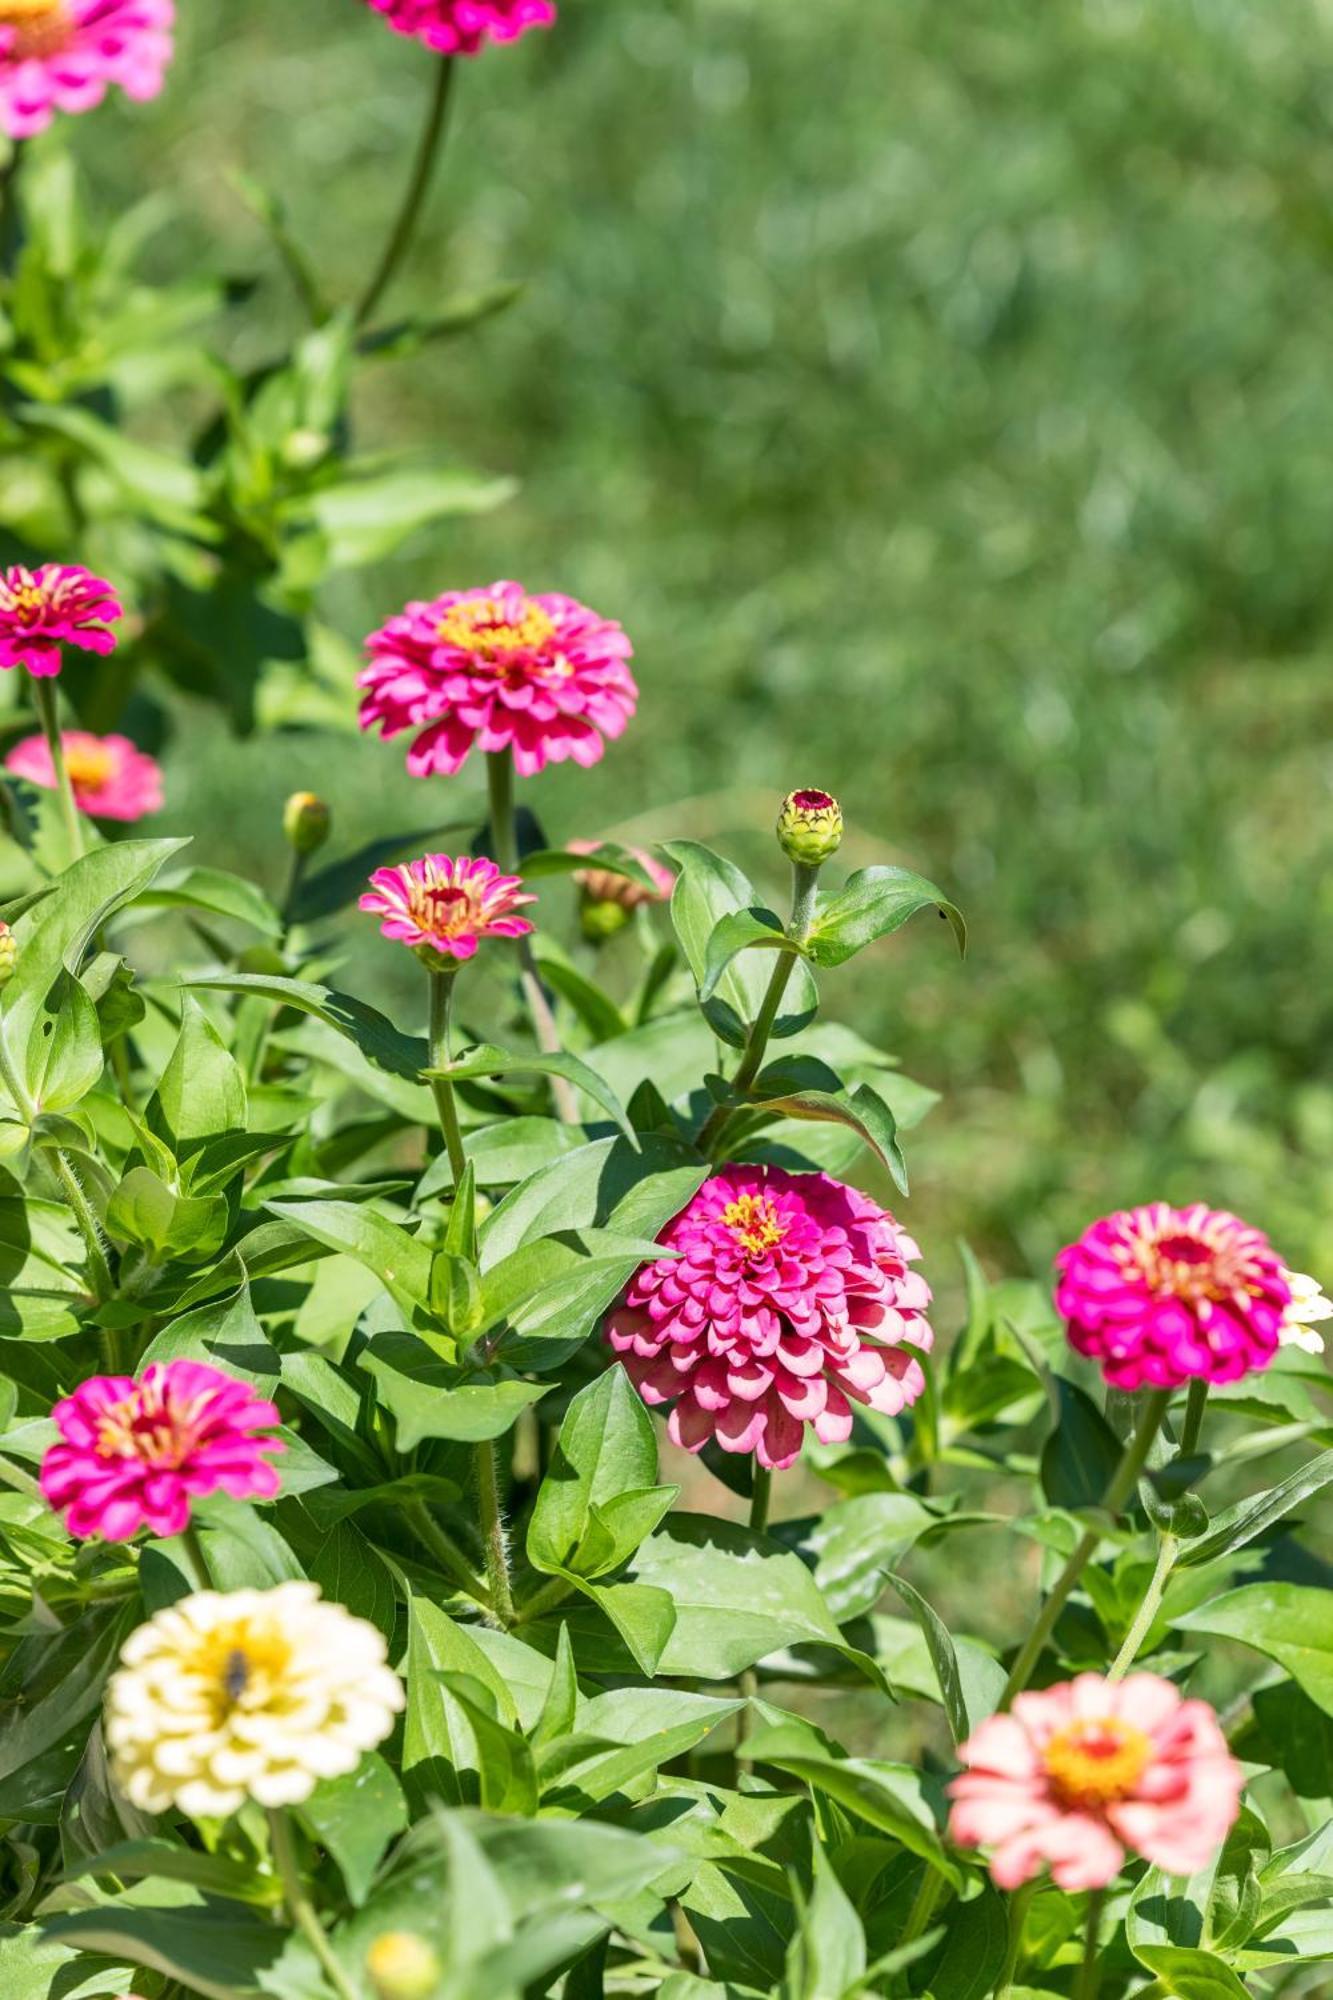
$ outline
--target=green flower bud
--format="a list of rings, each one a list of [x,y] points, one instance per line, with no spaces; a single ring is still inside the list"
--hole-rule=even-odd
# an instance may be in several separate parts
[[[17,944],[7,923],[0,919],[0,987],[6,985],[14,973],[17,959]]]
[[[776,831],[779,843],[789,860],[807,866],[818,866],[831,858],[841,845],[844,828],[842,811],[836,799],[826,792],[803,788],[788,795],[779,814]]]
[[[331,809],[323,799],[310,792],[296,792],[287,799],[283,814],[283,831],[288,842],[299,855],[313,855],[328,839],[331,826]]]
[[[442,1979],[442,1966],[434,1949],[425,1938],[409,1932],[387,1932],[374,1941],[367,1956],[366,1967],[377,2000],[432,2000]]]
[[[632,913],[623,903],[609,899],[597,900],[585,896],[581,902],[579,911],[581,928],[585,938],[591,943],[601,943],[614,936],[630,922]]]

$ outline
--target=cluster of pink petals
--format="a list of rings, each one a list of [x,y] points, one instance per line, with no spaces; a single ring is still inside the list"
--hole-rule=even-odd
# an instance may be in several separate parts
[[[614,903],[625,910],[633,910],[649,904],[665,902],[671,898],[677,878],[672,870],[646,850],[637,847],[628,850],[655,885],[652,890],[631,877],[595,865],[576,871],[574,880],[590,901]],[[568,843],[569,851],[587,855],[595,864],[600,842],[574,839]]]
[[[124,613],[111,585],[78,566],[47,564],[32,570],[15,566],[0,573],[0,669],[24,667],[36,677],[58,675],[62,661],[61,647],[69,645],[105,656],[115,650],[116,640],[106,621],[119,619]]]
[[[415,38],[442,55],[474,55],[489,41],[504,42],[515,40],[531,28],[552,26],[556,19],[555,0],[368,0],[373,7],[387,17],[389,25],[399,33]]]
[[[131,823],[163,808],[162,770],[154,759],[121,734],[100,737],[84,731],[68,731],[60,739],[76,805],[92,817]],[[57,781],[49,745],[43,735],[33,735],[16,743],[4,760],[9,771],[46,789],[55,789]]]
[[[256,1395],[248,1384],[207,1365],[183,1359],[148,1366],[139,1378],[98,1376],[87,1381],[52,1411],[62,1441],[48,1448],[41,1469],[41,1490],[52,1508],[65,1514],[68,1529],[75,1537],[125,1542],[146,1526],[158,1538],[180,1534],[189,1523],[192,1501],[219,1490],[236,1499],[273,1499],[279,1488],[279,1474],[264,1455],[283,1451],[282,1441],[261,1434],[280,1423],[276,1405]]]
[[[413,602],[366,641],[371,662],[358,679],[367,691],[359,715],[362,729],[380,728],[386,739],[408,730],[418,731],[406,761],[412,776],[458,772],[475,746],[485,753],[512,750],[516,770],[526,777],[567,758],[588,767],[602,757],[606,738],[619,737],[635,710],[638,690],[627,665],[633,650],[623,629],[565,595],[528,595],[517,583],[501,581],[486,589],[447,593],[431,602]]]
[[[951,1837],[962,1846],[991,1848],[990,1872],[998,1887],[1011,1891],[1048,1866],[1057,1886],[1071,1892],[1104,1888],[1116,1878],[1128,1852],[1143,1857],[1170,1875],[1186,1877],[1202,1869],[1216,1854],[1238,1814],[1243,1772],[1231,1755],[1213,1710],[1203,1701],[1185,1699],[1168,1680],[1140,1671],[1115,1684],[1092,1672],[1043,1691],[1017,1695],[1011,1714],[990,1717],[959,1750],[965,1769],[951,1785]]]
[[[674,1403],[667,1429],[674,1442],[696,1453],[711,1439],[731,1453],[754,1453],[762,1467],[785,1469],[798,1457],[807,1425],[825,1443],[843,1442],[852,1432],[854,1403],[896,1416],[925,1389],[918,1353],[929,1351],[934,1336],[923,1312],[932,1296],[924,1280],[907,1268],[921,1253],[890,1215],[861,1193],[821,1173],[792,1174],[776,1168],[733,1166],[709,1180],[658,1240],[674,1255],[643,1265],[608,1323],[608,1337],[647,1404]]]
[[[1120,1389],[1177,1388],[1195,1378],[1222,1385],[1267,1367],[1277,1351],[1292,1295],[1284,1265],[1263,1233],[1233,1215],[1198,1204],[1183,1210],[1156,1203],[1102,1218],[1059,1254],[1056,1302],[1075,1350],[1098,1361],[1108,1384]]]
[[[533,931],[533,923],[513,913],[536,898],[523,892],[520,878],[503,875],[491,859],[431,855],[398,866],[381,868],[371,876],[372,889],[358,899],[361,910],[382,916],[381,930],[384,936],[408,944],[425,957],[440,956],[462,961],[472,958],[485,937],[517,938]]]
[[[159,94],[173,51],[174,0],[0,0],[0,126],[12,140],[22,140],[46,129],[56,112],[81,113],[100,105],[109,87],[115,85],[133,100],[146,101]]]

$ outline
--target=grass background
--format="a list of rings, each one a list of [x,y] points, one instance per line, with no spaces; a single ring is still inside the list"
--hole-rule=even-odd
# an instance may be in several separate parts
[[[1042,1270],[1057,1243],[1103,1207],[1159,1196],[1234,1206],[1270,1230],[1291,1259],[1333,1277],[1331,982],[1333,283],[1333,4],[1306,0],[563,0],[561,27],[465,66],[446,166],[393,307],[430,310],[502,277],[526,281],[518,305],[477,332],[367,378],[356,417],[363,445],[417,441],[522,483],[503,511],[434,533],[327,605],[351,642],[406,598],[505,574],[581,596],[625,622],[635,639],[644,700],[634,729],[594,773],[553,772],[539,799],[551,833],[693,831],[736,852],[778,893],[766,821],[789,785],[826,784],[846,802],[856,860],[896,857],[932,875],[965,906],[975,941],[965,968],[925,920],[830,983],[828,1009],[890,1045],[945,1101],[914,1140],[912,1223],[938,1268],[963,1230],[994,1269]],[[235,164],[279,191],[331,286],[350,295],[373,262],[404,179],[432,62],[353,0],[184,10],[181,57],[157,105],[80,120],[76,142],[109,207],[154,183],[172,190],[177,216],[154,250],[164,271],[204,261],[266,272],[265,313],[219,338],[243,359],[295,324],[287,289],[224,172]],[[271,830],[283,794],[301,781],[331,792],[346,839],[446,815],[403,776],[396,749],[308,733],[237,745],[201,710],[170,744],[168,830],[199,828],[208,861],[276,867]],[[393,954],[362,931],[345,983],[374,991]]]

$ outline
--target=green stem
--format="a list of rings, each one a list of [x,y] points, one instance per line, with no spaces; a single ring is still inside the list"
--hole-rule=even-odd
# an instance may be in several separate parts
[[[923,1879],[907,1917],[904,1928],[897,1941],[899,1946],[913,1942],[927,1930],[944,1884],[944,1879],[935,1868],[927,1866]]]
[[[109,1298],[114,1288],[97,1219],[74,1169],[62,1151],[54,1149],[49,1156],[55,1174],[60,1183],[85,1243],[90,1286],[99,1304]]]
[[[1104,1902],[1104,1892],[1096,1891],[1090,1896],[1087,1915],[1084,1953],[1081,1967],[1073,1992],[1072,2000],[1097,2000],[1100,1984],[1099,1941],[1101,1915]]]
[[[280,911],[283,927],[284,941],[293,924],[296,905],[310,856],[298,850],[293,849]]]
[[[767,1527],[771,1503],[773,1477],[771,1469],[760,1465],[756,1460],[754,1465],[749,1524],[752,1534],[763,1534]],[[748,1705],[739,1712],[737,1723],[736,1758],[738,1763],[749,1762],[741,1755],[752,1725],[748,1704],[758,1696],[759,1682],[757,1671],[750,1667],[739,1676],[738,1692]]]
[[[496,1450],[494,1443],[486,1440],[476,1447],[477,1480],[484,1552],[492,1613],[500,1626],[507,1628],[514,1623],[515,1614],[509,1570],[507,1539],[501,1508]]]
[[[744,1097],[758,1074],[796,961],[796,954],[784,951],[779,953],[757,1016],[749,1031],[741,1059],[730,1085],[731,1098]],[[815,914],[819,866],[792,862],[793,891],[792,910],[787,929],[787,936],[799,943],[808,936]],[[732,1102],[715,1105],[699,1134],[698,1147],[711,1159],[736,1108]]]
[[[22,241],[17,196],[27,150],[24,141],[11,141],[9,159],[0,173],[0,272],[7,276],[12,272]]]
[[[431,1069],[446,1069],[451,1061],[450,1030],[455,974],[453,968],[446,971],[431,970],[428,975],[430,991],[429,1045]],[[466,1160],[453,1083],[444,1077],[432,1077],[430,1082],[448,1154],[454,1186],[460,1185],[466,1167]]]
[[[1121,1679],[1133,1664],[1160,1609],[1167,1584],[1178,1555],[1179,1545],[1175,1536],[1163,1533],[1160,1540],[1156,1565],[1147,1590],[1108,1676],[1113,1681]]]
[[[490,830],[496,863],[505,874],[515,875],[520,871],[514,809],[514,776],[511,750],[507,749],[487,754]],[[520,984],[538,1048],[545,1054],[561,1054],[561,1039],[538,971],[529,935],[519,938]],[[579,1124],[578,1104],[572,1087],[562,1077],[550,1077],[553,1104],[562,1123]]]
[[[1103,1529],[1094,1526],[1083,1534],[1056,1581],[1014,1663],[999,1707],[1007,1709],[1018,1692],[1025,1688],[1064,1607],[1103,1537]],[[1134,1493],[1152,1445],[1170,1403],[1170,1390],[1155,1391],[1145,1397],[1138,1426],[1127,1444],[1101,1503],[1104,1510],[1112,1516],[1118,1516]]]
[[[455,66],[452,58],[437,58],[437,71],[414,166],[397,219],[378,265],[356,309],[355,325],[365,326],[392,281],[414,235],[424,201],[429,189],[446,126]]]
[[[423,1502],[413,1502],[408,1505],[407,1515],[418,1537],[434,1557],[444,1575],[460,1589],[487,1610],[492,1609],[489,1593],[482,1587],[466,1557],[446,1532],[435,1520]]]
[[[1005,1962],[1001,1975],[994,1988],[995,2000],[1006,2000],[1014,1983],[1021,1952],[1023,1930],[1029,1906],[1040,1884],[1037,1877],[1010,1895],[1008,1903],[1008,1937]]]
[[[289,1822],[281,1810],[269,1810],[268,1817],[272,1854],[282,1887],[288,1915],[293,1925],[305,1938],[338,2000],[358,2000],[357,1992],[334,1954],[326,1933],[304,1889]]]
[[[29,1498],[38,1499],[42,1497],[39,1482],[29,1474],[13,1464],[4,1457],[0,1457],[0,1482]]]
[[[551,1579],[527,1600],[517,1614],[515,1622],[521,1624],[532,1622],[544,1615],[548,1611],[556,1608],[570,1596],[573,1586],[561,1578],[557,1577]]]
[[[83,822],[76,804],[65,761],[58,712],[58,701],[55,676],[30,676],[34,705],[49,748],[72,860],[81,859],[85,851]]]
[[[1206,1379],[1196,1377],[1189,1384],[1186,1409],[1179,1440],[1179,1456],[1184,1457],[1192,1456],[1198,1445],[1205,1414],[1210,1385]]]

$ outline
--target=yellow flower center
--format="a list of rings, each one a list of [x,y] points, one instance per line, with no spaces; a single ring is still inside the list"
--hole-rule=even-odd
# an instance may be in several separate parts
[[[208,1686],[219,1727],[231,1711],[239,1708],[252,1712],[272,1707],[279,1700],[291,1660],[291,1645],[279,1632],[254,1621],[245,1619],[220,1625],[203,1638],[189,1666]]]
[[[169,1402],[160,1385],[143,1384],[120,1403],[110,1406],[102,1415],[98,1423],[96,1451],[103,1458],[133,1458],[164,1469],[178,1468],[188,1457],[198,1441],[198,1422],[207,1401],[207,1395],[187,1404]]]
[[[1245,1244],[1235,1241],[1231,1227],[1216,1221],[1205,1222],[1197,1233],[1175,1230],[1156,1237],[1144,1234],[1118,1250],[1118,1259],[1127,1271],[1137,1268],[1150,1290],[1159,1296],[1171,1296],[1191,1304],[1243,1299],[1258,1293]]]
[[[73,25],[66,0],[0,0],[0,27],[14,30],[8,54],[16,59],[45,58],[60,53],[70,41]]]
[[[557,631],[556,622],[532,598],[521,599],[517,616],[513,615],[513,607],[492,596],[467,600],[451,607],[437,625],[439,638],[473,655],[479,663],[502,673],[549,646]],[[569,672],[562,659],[542,663],[557,673]]]
[[[1102,1807],[1131,1794],[1153,1758],[1152,1741],[1140,1730],[1113,1717],[1079,1720],[1056,1733],[1045,1748],[1044,1765],[1053,1790],[1063,1804],[1075,1808]]]
[[[444,882],[432,868],[424,883],[414,883],[409,891],[408,908],[413,922],[428,936],[451,939],[477,928],[484,921],[476,894],[467,887]]]
[[[47,609],[48,595],[39,585],[27,583],[15,587],[9,594],[7,609],[23,626],[32,627],[40,623]],[[5,0],[0,0],[1,8]]]
[[[758,1256],[773,1248],[784,1239],[787,1231],[770,1197],[742,1194],[723,1210],[722,1221],[732,1232],[738,1244],[750,1254]]]
[[[100,790],[113,774],[116,760],[114,752],[100,744],[90,743],[65,747],[65,763],[71,782],[76,788],[89,792]]]

